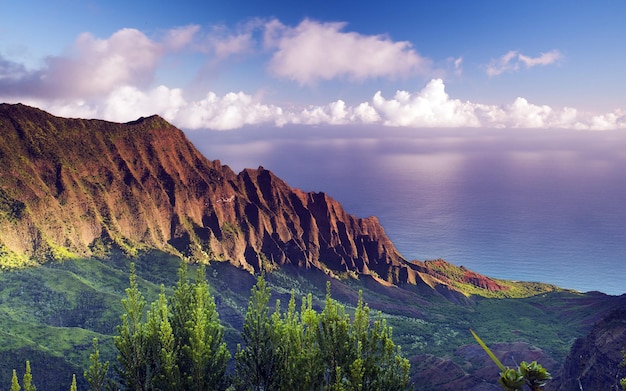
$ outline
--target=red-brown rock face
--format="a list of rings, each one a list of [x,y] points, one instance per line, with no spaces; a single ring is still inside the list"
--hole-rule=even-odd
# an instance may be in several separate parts
[[[415,280],[415,275],[387,237],[375,217],[361,219],[347,214],[338,202],[322,193],[307,193],[294,189],[265,169],[245,170],[237,175],[227,166],[205,159],[178,129],[156,116],[124,124],[93,120],[63,119],[26,106],[3,104],[0,108],[0,250],[6,253],[25,254],[41,262],[71,254],[95,256],[113,245],[129,252],[151,248],[182,254],[200,261],[223,260],[249,270],[288,264],[337,272],[374,273],[391,282]]]

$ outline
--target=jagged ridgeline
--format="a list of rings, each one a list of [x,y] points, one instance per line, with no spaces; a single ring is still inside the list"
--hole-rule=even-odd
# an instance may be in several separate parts
[[[65,389],[72,378],[58,378],[76,371],[79,384],[93,336],[101,337],[103,353],[113,360],[111,341],[122,310],[120,302],[127,283],[127,259],[137,259],[144,286],[154,299],[161,283],[171,287],[180,259],[209,264],[207,276],[214,293],[231,352],[236,350],[253,272],[268,271],[268,279],[285,304],[294,285],[300,293],[312,292],[322,301],[325,282],[330,279],[338,298],[354,307],[360,289],[372,309],[381,310],[394,329],[394,338],[411,361],[411,380],[423,390],[485,390],[485,381],[498,384],[489,358],[474,344],[467,328],[472,327],[486,341],[499,342],[491,346],[495,353],[520,361],[538,360],[556,375],[575,339],[587,334],[595,322],[611,311],[625,306],[626,296],[612,297],[597,293],[581,294],[545,284],[495,280],[440,260],[422,262],[405,260],[387,236],[375,217],[358,218],[347,213],[339,203],[323,193],[309,193],[294,189],[263,167],[235,173],[226,165],[206,159],[187,139],[184,133],[156,115],[123,124],[94,120],[60,118],[29,106],[0,104],[0,270],[13,269],[0,275],[0,376],[5,388],[10,384],[10,368],[22,368],[26,359],[31,360],[38,384],[47,389]],[[613,344],[618,354],[624,344],[620,338]],[[24,267],[43,264],[41,268]]]
[[[237,174],[218,161],[209,161],[188,141],[183,132],[156,115],[123,124],[103,121],[59,118],[29,106],[1,104],[0,109],[0,244],[4,268],[77,256],[103,256],[112,248],[120,249],[130,255],[149,248],[184,256],[197,261],[223,260],[250,271],[284,265],[323,269],[333,273],[373,273],[390,282],[415,282],[415,273],[387,237],[375,217],[361,219],[347,214],[337,202],[323,193],[307,193],[291,187],[262,167]]]

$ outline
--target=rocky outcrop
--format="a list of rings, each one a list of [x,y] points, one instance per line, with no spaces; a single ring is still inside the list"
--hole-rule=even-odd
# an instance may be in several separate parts
[[[618,379],[626,377],[626,368],[620,365],[623,359],[622,353],[626,347],[626,306],[612,312],[596,323],[588,335],[575,341],[565,361],[563,367],[553,381],[549,383],[547,390],[564,391],[576,390],[597,391],[621,390]]]
[[[122,124],[103,121],[60,118],[28,106],[2,104],[0,112],[0,252],[25,256],[39,262],[70,256],[99,256],[116,247],[132,255],[143,249],[155,249],[175,253],[202,262],[212,260],[226,261],[250,271],[287,265],[320,269],[333,274],[353,272],[372,275],[393,283],[419,284],[419,276],[398,252],[375,217],[358,218],[346,213],[339,203],[323,193],[308,193],[292,188],[265,168],[247,169],[238,174],[218,161],[209,161],[188,141],[183,132],[156,116]]]

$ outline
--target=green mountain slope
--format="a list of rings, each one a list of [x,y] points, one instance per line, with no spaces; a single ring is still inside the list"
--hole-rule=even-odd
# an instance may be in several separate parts
[[[389,240],[375,217],[359,218],[347,214],[339,203],[323,193],[307,193],[292,188],[264,168],[235,173],[229,168],[202,156],[178,129],[156,116],[121,125],[103,121],[59,118],[27,106],[1,104],[0,115],[0,388],[9,386],[12,369],[22,372],[25,359],[31,361],[37,387],[51,391],[67,389],[75,372],[81,387],[93,336],[99,338],[104,359],[115,360],[112,342],[122,309],[120,301],[128,284],[129,262],[136,262],[141,288],[149,301],[155,298],[161,284],[169,289],[176,281],[179,262],[208,263],[208,277],[226,333],[229,349],[234,353],[255,274],[265,270],[275,298],[286,304],[292,289],[298,296],[313,293],[320,308],[327,280],[332,282],[333,297],[350,307],[356,305],[359,289],[372,309],[381,311],[394,330],[394,339],[412,361],[416,389],[471,389],[495,381],[496,370],[475,344],[467,329],[474,328],[486,342],[498,343],[496,351],[517,361],[539,359],[556,372],[575,340],[588,332],[594,323],[611,310],[626,305],[626,297],[576,293],[545,284],[495,280],[442,261],[406,261]]]
[[[394,331],[394,341],[402,347],[404,354],[413,361],[413,380],[422,387],[429,382],[429,373],[443,365],[457,369],[438,374],[442,382],[434,389],[453,389],[459,384],[478,384],[496,373],[490,366],[489,359],[477,349],[467,329],[473,328],[487,341],[499,342],[502,353],[519,361],[536,357],[552,365],[554,373],[563,361],[575,339],[584,335],[601,315],[626,303],[626,298],[558,291],[517,299],[508,298],[498,299],[472,298],[472,304],[457,304],[441,298],[425,300],[418,292],[380,284],[368,276],[357,279],[331,279],[333,296],[353,309],[356,304],[359,290],[363,290],[365,300],[375,310],[381,310]],[[81,374],[86,367],[93,336],[99,338],[104,359],[115,361],[112,340],[122,310],[120,301],[128,284],[129,263],[135,260],[141,288],[149,301],[155,299],[161,283],[170,288],[176,282],[179,259],[163,253],[154,253],[133,259],[111,257],[106,260],[74,260],[0,273],[0,354],[0,384],[9,384],[12,369],[23,370],[24,360],[30,359],[37,385],[47,390],[65,390],[72,373]],[[207,269],[207,277],[216,299],[221,319],[226,328],[226,339],[231,352],[235,352],[251,286],[255,283],[255,277],[249,273],[226,263],[211,263]],[[328,276],[320,271],[286,267],[267,275],[274,297],[286,305],[292,289],[299,295],[313,292],[318,308],[322,306]],[[79,384],[85,381],[78,375]]]

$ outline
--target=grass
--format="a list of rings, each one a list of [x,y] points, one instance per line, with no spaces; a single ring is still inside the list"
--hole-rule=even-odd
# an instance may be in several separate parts
[[[148,304],[155,300],[163,283],[168,292],[178,279],[179,258],[153,251],[131,260],[121,255],[105,260],[71,260],[0,273],[0,388],[9,385],[12,369],[22,368],[24,359],[30,359],[35,376],[46,376],[46,389],[52,391],[68,389],[70,372],[78,374],[79,388],[83,380],[81,374],[86,367],[93,337],[99,337],[102,358],[114,361],[115,353],[112,341],[122,311],[121,302],[127,288],[130,261],[135,261],[139,286]],[[520,285],[521,298],[484,298],[472,296],[467,304],[457,304],[435,297],[427,300],[418,293],[394,287],[384,287],[367,278],[332,279],[332,296],[352,310],[356,304],[359,289],[373,311],[381,311],[393,330],[394,339],[407,357],[429,354],[450,359],[463,366],[462,358],[456,356],[455,351],[462,346],[475,343],[469,331],[470,326],[487,342],[526,342],[540,347],[558,362],[562,362],[574,339],[584,334],[599,315],[618,303],[620,299],[563,291],[545,291],[538,295],[529,295],[536,288]],[[216,301],[221,320],[226,329],[225,338],[231,353],[235,351],[247,306],[250,290],[256,281],[255,277],[226,263],[214,262],[207,266],[207,278]],[[267,274],[266,278],[272,290],[272,298],[286,306],[292,291],[296,294],[297,301],[310,292],[314,297],[314,306],[322,308],[328,276],[319,271],[284,268]],[[195,276],[196,267],[191,265],[188,271],[190,279]]]

